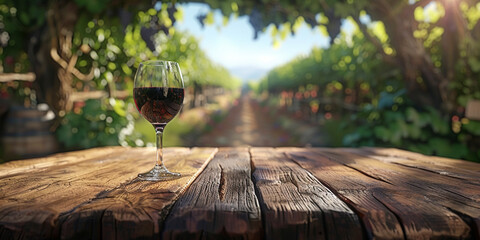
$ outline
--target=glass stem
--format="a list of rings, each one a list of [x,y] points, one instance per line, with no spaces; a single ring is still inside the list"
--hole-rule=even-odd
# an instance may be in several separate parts
[[[156,133],[156,157],[157,155],[156,162],[156,166],[161,166],[159,167],[164,168],[163,159],[163,136],[164,126],[157,126],[159,127],[155,127]]]

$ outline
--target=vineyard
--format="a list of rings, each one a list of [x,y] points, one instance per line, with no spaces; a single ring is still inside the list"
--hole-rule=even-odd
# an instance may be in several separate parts
[[[166,59],[179,62],[185,82],[186,96],[182,112],[166,129],[166,146],[235,145],[301,146],[396,147],[426,154],[473,160],[480,160],[480,118],[471,117],[467,105],[480,101],[480,3],[468,0],[367,1],[363,0],[343,1],[330,0],[306,1],[205,1],[212,11],[220,10],[228,23],[229,16],[247,16],[256,34],[270,34],[273,44],[279,44],[303,24],[318,29],[331,40],[329,47],[312,49],[308,55],[301,56],[273,69],[264,77],[245,86],[222,65],[211,60],[200,46],[199,39],[189,33],[176,30],[175,23],[183,18],[182,4],[173,2],[146,2],[101,0],[50,1],[44,0],[5,0],[0,6],[0,112],[5,120],[10,106],[34,108],[40,103],[46,103],[55,116],[48,130],[54,132],[62,151],[110,145],[149,146],[155,141],[151,126],[139,116],[132,99],[133,76],[141,61],[156,59]],[[236,136],[235,128],[244,129],[247,123],[266,130],[264,134],[276,140],[271,141],[244,135]],[[197,16],[201,24],[213,24],[210,14]],[[250,120],[241,120],[240,112],[245,112]],[[353,26],[348,31],[341,27],[345,22]],[[238,130],[244,134],[256,133],[251,130]]]

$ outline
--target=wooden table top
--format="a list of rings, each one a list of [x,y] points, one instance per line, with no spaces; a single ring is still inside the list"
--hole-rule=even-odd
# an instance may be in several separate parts
[[[169,148],[165,150],[166,165],[170,170],[181,173],[183,177],[167,182],[149,182],[136,180],[136,174],[150,169],[154,162],[155,149],[151,148],[106,147],[59,154],[43,158],[10,162],[0,165],[0,239],[133,239],[137,238],[188,239],[228,238],[263,239],[428,239],[433,238],[480,239],[480,164],[458,160],[426,156],[396,149],[363,148],[357,149],[305,148]]]

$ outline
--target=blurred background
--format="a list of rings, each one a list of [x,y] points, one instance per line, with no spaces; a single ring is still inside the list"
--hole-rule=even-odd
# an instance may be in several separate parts
[[[154,128],[138,114],[132,98],[133,76],[141,61],[159,59],[176,61],[180,63],[186,86],[186,96],[181,113],[165,128],[164,146],[243,146],[358,147],[362,146],[395,147],[425,154],[480,161],[480,2],[472,0],[386,0],[378,1],[356,0],[240,0],[172,1],[94,0],[0,0],[0,103],[1,133],[0,162],[22,158],[35,157],[58,152],[113,145],[130,146],[154,146]]]

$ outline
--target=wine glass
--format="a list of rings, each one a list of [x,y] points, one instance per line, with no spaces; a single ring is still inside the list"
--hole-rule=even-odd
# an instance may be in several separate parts
[[[141,115],[153,125],[156,133],[156,162],[154,167],[149,171],[138,175],[138,179],[152,181],[162,181],[180,177],[179,173],[170,172],[163,164],[163,134],[166,124],[172,120],[182,107],[184,98],[184,83],[178,63],[171,61],[157,61],[153,60],[140,63],[135,76],[133,95],[136,106]]]

